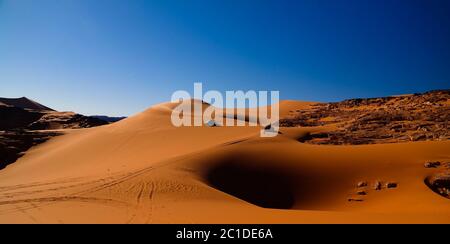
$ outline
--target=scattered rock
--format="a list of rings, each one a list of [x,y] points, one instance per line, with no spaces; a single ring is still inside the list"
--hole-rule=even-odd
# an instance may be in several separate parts
[[[382,189],[382,185],[381,182],[377,181],[376,181],[373,186],[373,189],[376,190],[381,190]]]
[[[399,185],[397,183],[393,182],[389,182],[387,183],[386,184],[386,188],[395,188]]]
[[[47,112],[39,119],[28,125],[26,129],[37,130],[62,129],[70,129],[87,128],[109,124],[109,122],[93,117],[86,116],[78,114],[71,112],[61,112],[54,111],[50,112]]]
[[[411,141],[422,141],[427,139],[426,135],[422,134],[415,134],[411,136]]]
[[[348,198],[348,201],[351,202],[362,202],[363,200],[364,199],[352,198]]]
[[[365,181],[361,181],[359,182],[358,182],[357,186],[358,188],[365,187],[369,184]]]
[[[367,195],[367,192],[363,190],[359,190],[361,191],[357,191],[357,195]]]
[[[450,195],[450,189],[446,188],[438,188],[440,194],[446,197],[449,197]]]
[[[438,161],[434,161],[432,162],[428,162],[424,164],[424,167],[427,168],[435,168],[441,165],[442,164]]]
[[[334,125],[336,129],[326,132],[327,138],[318,133],[312,135],[304,142],[313,144],[344,145],[348,144],[353,145],[381,143],[394,143],[410,141],[441,140],[449,140],[448,125],[450,118],[450,90],[442,90],[410,95],[361,99],[353,99],[332,103],[321,103],[292,113],[289,118],[280,119],[280,126],[286,127]],[[329,120],[324,118],[334,118]]]

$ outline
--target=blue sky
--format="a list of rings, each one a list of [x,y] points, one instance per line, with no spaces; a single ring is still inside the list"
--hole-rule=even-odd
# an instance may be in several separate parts
[[[450,0],[296,0],[292,1],[244,0],[201,1],[187,0],[171,1],[129,0],[0,0],[0,97],[17,97],[26,96],[58,110],[70,110],[85,114],[130,115],[145,109],[153,104],[170,100],[172,92],[181,89],[193,92],[193,82],[202,82],[205,90],[279,90],[281,99],[290,99],[320,101],[334,101],[347,98],[380,96],[418,92],[435,89],[450,88]]]

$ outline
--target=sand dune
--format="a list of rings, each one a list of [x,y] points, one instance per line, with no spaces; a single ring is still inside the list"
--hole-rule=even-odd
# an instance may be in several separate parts
[[[67,131],[66,135],[53,138],[49,141],[34,148],[16,162],[0,171],[0,223],[7,223],[450,223],[450,201],[429,188],[430,179],[443,169],[424,167],[424,163],[430,161],[450,162],[450,141],[429,141],[366,145],[317,145],[302,143],[302,138],[328,127],[301,127],[281,128],[281,134],[273,138],[259,138],[260,127],[173,127],[170,122],[170,115],[176,104],[164,103],[153,107],[141,113],[113,124],[92,128]],[[285,101],[280,103],[281,117],[286,117],[292,111],[309,107],[313,103],[305,102]]]

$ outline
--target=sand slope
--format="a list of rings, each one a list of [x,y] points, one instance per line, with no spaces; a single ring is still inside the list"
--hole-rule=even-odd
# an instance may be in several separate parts
[[[322,128],[281,128],[282,134],[274,138],[259,138],[259,127],[173,127],[169,121],[174,104],[161,104],[139,114],[114,124],[93,128],[68,131],[66,135],[54,138],[30,151],[15,163],[0,171],[0,223],[7,223],[450,223],[450,200],[435,193],[426,186],[424,179],[438,170],[423,168],[424,162],[432,160],[450,161],[450,141],[436,141],[354,146],[336,146],[304,144],[298,141],[311,132]],[[280,104],[281,115],[294,109],[311,104],[291,101]],[[374,190],[373,185],[379,181],[383,186],[381,190]],[[385,188],[387,182],[398,184],[396,188]],[[357,184],[363,180],[369,186],[358,188]],[[362,189],[368,195],[357,195]]]

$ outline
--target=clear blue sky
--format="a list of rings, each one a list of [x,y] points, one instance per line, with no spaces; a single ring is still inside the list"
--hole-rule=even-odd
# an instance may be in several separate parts
[[[295,0],[291,1],[241,0],[204,1],[184,0],[175,1],[125,0],[0,0],[0,97],[17,97],[26,96],[58,110],[70,110],[85,114],[129,115],[143,110],[153,104],[170,100],[172,92],[179,89],[192,91],[194,82],[203,82],[205,89],[230,90],[279,90],[282,99],[332,101],[356,97],[369,97],[418,92],[434,89],[450,88],[450,0]]]

